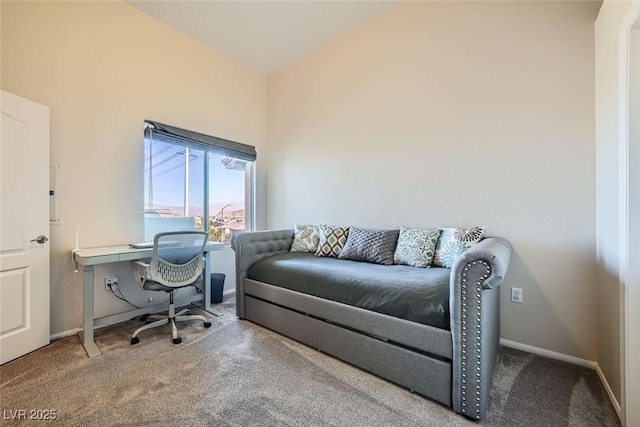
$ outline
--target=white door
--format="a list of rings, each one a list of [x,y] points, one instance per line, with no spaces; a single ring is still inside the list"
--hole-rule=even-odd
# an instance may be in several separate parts
[[[0,96],[1,115],[0,136],[0,365],[48,344],[50,335],[49,244],[46,240],[49,235],[49,108],[3,91]]]

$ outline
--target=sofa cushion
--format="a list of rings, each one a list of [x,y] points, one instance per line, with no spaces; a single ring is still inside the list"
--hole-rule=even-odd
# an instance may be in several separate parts
[[[443,228],[436,249],[434,259],[432,264],[435,266],[451,268],[455,260],[468,249],[477,244],[483,238],[485,227],[473,227],[468,229],[454,228]]]
[[[319,225],[319,243],[315,255],[325,257],[338,257],[347,240],[349,228],[347,227],[339,227],[324,225]]]
[[[399,230],[377,230],[363,229],[355,227],[350,227],[346,243],[337,258],[387,265],[393,265],[393,258],[399,235]]]
[[[326,257],[318,257],[308,253],[294,253],[288,252],[267,257],[255,263],[247,272],[247,278],[333,301],[440,328],[449,329],[449,285],[451,270],[443,268],[417,268],[404,265],[393,265],[387,266]]]
[[[317,225],[303,225],[295,224],[294,239],[290,251],[293,252],[314,252],[317,250],[319,242],[319,233]]]
[[[405,227],[401,227],[397,245],[394,255],[394,263],[418,267],[429,267],[433,259],[441,230],[437,229],[413,229]]]

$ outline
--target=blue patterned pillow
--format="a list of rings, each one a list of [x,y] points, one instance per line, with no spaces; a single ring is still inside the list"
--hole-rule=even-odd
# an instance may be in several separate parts
[[[437,243],[441,233],[441,229],[413,229],[405,227],[401,227],[398,241],[394,256],[394,263],[424,268],[429,267],[433,259],[435,252]]]
[[[485,227],[473,227],[468,229],[454,228],[443,228],[439,239],[432,265],[442,267],[451,268],[455,260],[468,249],[477,244],[483,238]]]

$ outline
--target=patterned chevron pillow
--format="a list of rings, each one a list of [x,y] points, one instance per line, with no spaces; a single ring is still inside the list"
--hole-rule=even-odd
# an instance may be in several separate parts
[[[348,227],[337,227],[325,225],[319,225],[319,245],[314,255],[328,257],[338,257],[347,240],[349,229]]]
[[[319,242],[319,233],[318,226],[314,225],[301,225],[295,224],[294,239],[291,247],[290,252],[316,252]]]
[[[454,228],[443,228],[436,249],[432,265],[442,267],[451,268],[455,260],[468,249],[476,245],[483,238],[485,227],[473,227],[468,229]]]
[[[437,243],[441,233],[440,229],[413,229],[405,227],[401,227],[398,241],[394,256],[394,263],[424,268],[429,267],[433,259],[435,252]]]
[[[372,230],[350,227],[346,244],[337,258],[387,265],[393,265],[393,257],[398,239],[399,230]]]

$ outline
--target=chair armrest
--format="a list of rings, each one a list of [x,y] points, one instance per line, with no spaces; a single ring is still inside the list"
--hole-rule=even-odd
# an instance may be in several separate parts
[[[294,230],[290,229],[278,230],[247,232],[234,235],[232,239],[231,246],[235,253],[236,281],[236,313],[238,317],[244,318],[244,301],[243,282],[246,277],[248,271],[255,263],[264,258],[282,253],[289,252],[293,241],[294,234]]]
[[[150,264],[144,262],[140,260],[136,260],[138,261],[131,261],[131,264],[135,264],[144,268],[149,268]]]
[[[149,275],[149,269],[150,265],[140,260],[130,261],[130,265],[132,269],[132,272],[137,283],[140,288],[144,289],[144,285]]]
[[[499,348],[500,326],[499,287],[507,272],[512,252],[511,244],[505,239],[493,237],[485,239],[461,255],[454,263],[452,267],[450,283],[450,322],[452,338],[453,356],[452,400],[454,410],[470,418],[478,420],[483,418],[486,411],[496,358]]]

